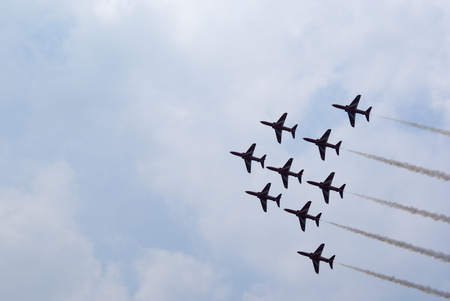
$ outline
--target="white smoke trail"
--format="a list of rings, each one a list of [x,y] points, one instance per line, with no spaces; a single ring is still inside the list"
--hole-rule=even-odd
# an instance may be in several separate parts
[[[436,221],[442,221],[450,224],[450,217],[442,214],[433,213],[425,210],[420,209],[413,207],[402,205],[397,203],[384,200],[355,193],[350,193],[352,194],[368,200],[394,208],[406,211],[412,214],[417,214],[422,216],[425,217],[431,218]]]
[[[450,136],[450,131],[447,130],[430,127],[423,125],[411,122],[405,121],[387,117],[381,116],[377,116],[379,117],[393,121],[403,124],[413,127],[428,131],[444,135],[449,136]]]
[[[402,168],[415,172],[423,174],[446,181],[450,181],[450,175],[438,170],[432,170],[417,166],[407,163],[385,158],[356,151],[351,150],[347,150],[349,151],[356,154],[367,157],[367,158],[376,160],[384,163]]]
[[[408,281],[399,279],[394,277],[395,276],[389,276],[377,273],[367,270],[359,268],[344,264],[339,264],[341,265],[359,272],[376,277],[380,279],[388,281],[402,285],[407,287],[412,288],[419,290],[428,294],[434,295],[445,298],[450,299],[450,293],[448,292],[440,291],[431,287],[413,283],[413,282]]]
[[[345,226],[341,225],[331,222],[329,223],[341,228],[361,235],[381,241],[402,248],[415,252],[438,259],[445,262],[450,262],[450,255],[441,252],[437,252],[433,250],[427,249],[420,247],[404,242],[396,240],[390,238],[375,234],[370,233],[350,227]]]

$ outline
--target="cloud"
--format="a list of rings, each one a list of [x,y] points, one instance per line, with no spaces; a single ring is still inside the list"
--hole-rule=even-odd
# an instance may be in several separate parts
[[[2,299],[15,300],[22,300],[31,298],[37,300],[79,300],[87,298],[93,300],[101,300],[106,297],[116,300],[126,300],[125,290],[118,283],[112,266],[103,268],[93,255],[92,245],[79,230],[75,222],[74,217],[78,204],[73,179],[73,171],[65,162],[61,161],[51,165],[41,166],[35,170],[35,176],[24,190],[12,189],[1,187],[0,192],[0,244],[2,251],[1,269],[0,274]]]
[[[217,270],[212,266],[180,252],[173,252],[157,249],[148,249],[142,257],[137,261],[136,266],[138,271],[140,287],[135,296],[135,301],[152,299],[161,300],[178,300],[182,299],[193,300],[229,300],[231,291],[229,285],[222,283],[222,279],[221,272]]]
[[[230,155],[229,150],[243,151],[256,142],[258,154],[267,154],[267,165],[280,166],[293,156],[295,169],[305,169],[303,181],[323,179],[333,170],[349,190],[440,212],[448,211],[447,192],[441,184],[343,152],[321,161],[316,146],[304,144],[301,137],[320,137],[327,128],[333,128],[333,138],[343,141],[343,147],[424,164],[438,170],[448,159],[448,142],[375,119],[350,128],[345,113],[332,109],[331,103],[349,103],[356,94],[362,94],[361,105],[394,117],[448,129],[448,47],[445,43],[449,22],[447,5],[437,1],[427,2],[327,3],[230,1],[216,4],[199,0],[187,4],[176,1],[70,1],[54,8],[55,1],[39,2],[42,7],[19,5],[9,17],[8,35],[2,35],[1,54],[9,59],[2,74],[2,113],[0,133],[9,155],[2,163],[3,204],[5,239],[17,240],[18,253],[9,250],[7,256],[25,273],[16,256],[43,258],[44,265],[34,264],[33,274],[61,281],[41,294],[43,301],[55,295],[84,299],[100,298],[110,291],[120,300],[128,295],[143,299],[153,293],[176,298],[180,292],[199,298],[213,298],[297,300],[299,294],[310,300],[332,299],[336,294],[358,298],[386,299],[399,295],[412,301],[414,296],[335,268],[322,270],[316,278],[310,260],[298,257],[297,250],[313,251],[323,241],[328,252],[358,265],[369,257],[376,270],[420,283],[433,283],[421,278],[448,279],[448,272],[438,265],[364,241],[322,224],[300,232],[297,220],[272,205],[265,215],[258,200],[244,194],[243,190],[259,190],[268,182],[272,182],[271,194],[283,193],[281,207],[300,209],[308,199],[313,201],[311,212],[322,212],[324,220],[343,221],[391,237],[404,237],[415,244],[445,250],[443,238],[448,231],[436,223],[419,223],[392,210],[353,199],[350,194],[325,204],[318,189],[292,181],[285,191],[278,175],[258,167],[248,175],[241,160]],[[299,124],[295,141],[286,135],[282,145],[277,144],[272,130],[261,125],[259,120],[275,120],[288,111],[287,125]],[[70,282],[51,269],[48,251],[75,280]],[[31,161],[38,165],[35,170],[23,167],[21,176],[7,171]],[[197,268],[201,279],[212,277],[203,284],[187,278]],[[43,177],[42,184],[30,185],[53,166],[60,171]],[[29,26],[21,26],[22,9],[29,11]],[[183,282],[180,291],[172,291],[173,278]],[[4,17],[13,3],[3,4],[1,11]],[[380,295],[366,296],[367,289],[375,290]],[[35,254],[28,249],[35,243],[38,247]],[[20,287],[20,278],[9,281]],[[173,261],[182,268],[178,275]],[[50,201],[67,197],[67,202]]]

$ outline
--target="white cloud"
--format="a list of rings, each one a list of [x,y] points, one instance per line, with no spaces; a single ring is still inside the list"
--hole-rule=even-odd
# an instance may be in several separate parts
[[[173,252],[157,249],[148,249],[136,264],[139,276],[140,287],[136,295],[136,300],[147,300],[151,299],[164,301],[173,300],[229,300],[231,291],[229,285],[221,283],[222,279],[221,272],[216,270],[212,266],[180,252]]]
[[[269,213],[263,213],[258,200],[245,194],[243,190],[259,190],[270,180],[273,194],[283,193],[282,207],[300,208],[307,200],[313,200],[312,213],[323,212],[323,218],[422,245],[445,251],[446,229],[435,223],[423,221],[346,194],[343,201],[334,195],[327,206],[317,188],[291,181],[290,190],[284,190],[279,176],[254,164],[252,175],[247,174],[241,159],[229,155],[230,150],[242,151],[256,141],[258,155],[268,153],[268,164],[279,166],[292,156],[297,169],[305,168],[304,180],[322,180],[332,171],[336,171],[336,184],[347,183],[348,190],[440,212],[448,211],[446,184],[343,152],[338,157],[330,150],[324,163],[319,158],[317,148],[302,141],[301,137],[315,137],[332,127],[331,143],[343,139],[343,147],[441,169],[448,167],[447,138],[405,128],[373,116],[369,124],[361,117],[351,129],[345,113],[331,108],[330,103],[348,103],[357,94],[362,94],[361,107],[375,106],[372,113],[411,120],[447,128],[450,123],[448,84],[448,42],[449,4],[437,1],[359,3],[355,1],[320,3],[291,2],[280,5],[269,1],[192,2],[103,0],[83,1],[60,6],[44,20],[71,20],[61,36],[46,30],[51,22],[40,22],[38,17],[28,19],[37,27],[8,26],[10,32],[3,36],[1,52],[11,59],[2,78],[8,95],[0,128],[3,140],[15,162],[32,160],[50,172],[24,171],[38,176],[15,176],[12,182],[3,170],[2,214],[5,225],[0,233],[10,249],[7,257],[25,272],[17,257],[29,258],[35,274],[54,280],[61,269],[72,272],[74,286],[66,286],[67,280],[60,277],[54,291],[42,292],[42,300],[57,295],[98,298],[115,291],[119,299],[125,298],[124,288],[141,299],[156,295],[175,299],[182,293],[192,297],[224,299],[231,294],[245,300],[297,299],[300,294],[311,300],[331,299],[336,296],[366,297],[366,289],[378,289],[372,300],[401,295],[410,299],[414,293],[337,267],[332,271],[324,265],[316,278],[310,260],[296,255],[295,250],[313,251],[321,241],[326,243],[325,256],[336,254],[340,260],[412,280],[439,275],[449,278],[440,265],[323,224],[317,229],[312,222],[302,234],[295,219],[269,203]],[[282,146],[277,144],[272,130],[259,124],[259,120],[276,120],[285,111],[289,113],[287,124],[299,123],[296,140],[284,134]],[[114,261],[100,250],[94,258],[92,249],[101,249],[102,240],[112,245],[132,245],[120,263],[103,268],[99,263]],[[23,61],[12,53],[13,45],[30,50],[39,60]],[[123,266],[138,261],[139,282],[125,278]],[[174,251],[165,251],[159,240],[147,232],[169,239]],[[32,32],[58,39],[27,40]],[[95,222],[73,219],[77,210]],[[73,188],[72,169],[80,178],[79,187]],[[49,252],[59,264],[51,270]],[[49,50],[55,51],[62,60],[52,60]],[[137,255],[142,248],[151,248],[143,257]],[[63,158],[70,163],[47,164]],[[77,200],[74,190],[87,198]],[[49,10],[52,2],[40,2]],[[193,270],[198,271],[198,279],[192,279]],[[12,169],[6,158],[0,162]],[[12,277],[8,283],[22,284]],[[172,291],[176,279],[181,285]],[[31,14],[38,9],[29,5]],[[184,230],[174,234],[176,226]],[[13,99],[23,100],[15,106]],[[41,266],[33,258],[41,258]]]
[[[0,243],[2,251],[2,258],[0,262],[1,298],[6,300],[22,300],[26,299],[43,300],[102,300],[105,296],[112,300],[125,300],[124,290],[117,282],[110,268],[104,273],[100,264],[93,256],[91,243],[80,233],[74,219],[75,209],[78,205],[73,180],[73,174],[71,169],[65,162],[59,162],[52,165],[41,166],[35,171],[35,177],[23,190],[13,189],[2,187],[0,191]]]

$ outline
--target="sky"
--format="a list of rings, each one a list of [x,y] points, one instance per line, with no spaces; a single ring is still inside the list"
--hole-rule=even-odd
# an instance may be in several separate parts
[[[159,300],[237,300],[250,301],[289,300],[438,300],[442,298],[351,270],[341,263],[449,292],[450,283],[449,263],[359,235],[326,222],[332,222],[450,255],[449,224],[384,206],[352,194],[360,194],[450,216],[449,182],[382,163],[351,152],[358,151],[450,174],[450,137],[381,118],[385,116],[449,131],[450,127],[450,5],[449,1],[320,1],[215,1],[137,0],[19,1],[5,0],[0,2],[0,299],[5,300],[101,300],[124,301]],[[243,151],[256,142],[255,156],[267,154],[266,165],[279,167],[293,157],[292,171],[304,170],[302,185],[292,178],[286,190],[278,174],[253,163],[251,175],[246,171],[243,160],[228,152]],[[348,104],[360,93],[360,110],[373,106],[370,122],[358,114],[355,129],[350,126],[346,113],[330,104]],[[339,157],[330,149],[323,162],[315,145],[305,142],[302,137],[319,138],[327,129],[332,129],[329,143],[343,142]],[[281,208],[299,209],[312,200],[310,214],[322,213],[320,228],[308,219],[305,232],[301,232],[297,218]],[[343,200],[333,191],[327,205],[320,190],[305,181],[322,181],[334,171],[334,186],[346,185]],[[275,121],[287,111],[286,127],[298,124],[295,140],[286,132],[278,145],[273,130],[259,121]],[[246,190],[260,191],[270,181],[272,195],[282,194],[280,209],[270,200],[266,214],[255,197],[245,194]],[[334,270],[323,262],[318,276],[310,260],[296,251],[312,252],[324,242],[323,257],[336,256]]]

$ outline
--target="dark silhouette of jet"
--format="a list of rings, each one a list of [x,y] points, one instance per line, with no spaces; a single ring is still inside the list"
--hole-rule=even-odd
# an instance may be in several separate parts
[[[339,149],[342,142],[343,141],[339,141],[336,145],[331,144],[327,142],[332,129],[328,129],[320,139],[303,138],[304,140],[309,142],[314,143],[318,146],[320,154],[322,160],[325,160],[325,157],[326,147],[334,148],[336,151],[337,155],[339,155]]]
[[[255,196],[259,198],[264,212],[267,212],[267,199],[275,201],[277,203],[278,207],[280,207],[280,203],[281,195],[283,194],[280,194],[276,197],[271,196],[268,194],[271,186],[271,183],[268,183],[261,192],[245,191],[248,194]]]
[[[345,110],[348,114],[351,126],[354,127],[355,125],[355,117],[356,113],[357,113],[364,115],[369,123],[370,110],[371,112],[372,107],[370,107],[365,111],[357,109],[357,108],[361,95],[357,95],[355,99],[352,101],[350,105],[346,105],[332,104],[332,106],[341,109]]]
[[[301,210],[283,209],[286,211],[290,213],[294,214],[299,218],[300,224],[302,231],[305,231],[306,222],[306,218],[307,219],[315,220],[317,227],[319,227],[319,221],[322,213],[320,213],[316,216],[309,215],[308,212],[309,208],[311,204],[311,201],[308,201]]]
[[[269,166],[267,166],[268,169],[274,171],[278,172],[281,175],[283,183],[285,188],[288,188],[288,177],[291,176],[297,177],[300,183],[301,183],[301,181],[302,175],[304,170],[303,169],[298,173],[291,172],[290,169],[293,159],[294,158],[290,158],[283,167],[277,168]]]
[[[333,269],[333,262],[335,258],[335,254],[328,259],[321,256],[324,246],[323,242],[317,249],[315,252],[311,253],[300,251],[297,252],[297,253],[308,257],[312,260],[314,267],[316,273],[319,274],[319,269],[320,261],[323,261],[329,263],[331,269]]]
[[[339,192],[341,198],[343,198],[343,194],[346,184],[343,185],[339,188],[332,186],[331,186],[333,178],[335,173],[333,171],[326,179],[324,182],[321,182],[307,181],[309,184],[317,186],[322,189],[323,195],[326,203],[328,204],[329,200],[329,194],[330,190],[333,190]]]
[[[264,168],[264,164],[266,157],[266,155],[265,155],[260,158],[254,157],[253,154],[256,144],[257,143],[253,143],[247,151],[248,152],[243,153],[232,151],[229,152],[232,154],[238,156],[240,156],[245,162],[246,167],[248,172],[251,173],[251,161],[256,161],[261,163],[262,168]]]
[[[297,124],[290,128],[284,126],[285,118],[286,120],[287,113],[284,113],[277,122],[273,122],[261,121],[260,122],[265,125],[271,126],[275,131],[278,143],[281,143],[282,136],[282,132],[283,130],[291,132],[292,135],[295,140],[295,132],[298,125]]]

